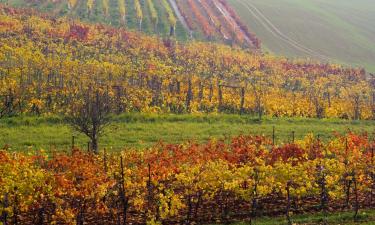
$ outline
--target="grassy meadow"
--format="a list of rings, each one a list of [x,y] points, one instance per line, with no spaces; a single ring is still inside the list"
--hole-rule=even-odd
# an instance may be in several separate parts
[[[276,0],[228,0],[243,20],[262,41],[264,48],[274,53],[291,57],[306,57],[310,58],[328,60],[332,62],[344,63],[350,65],[364,67],[371,72],[375,72],[375,28],[374,24],[375,18],[375,1],[369,0],[359,0],[355,1],[349,0]]]
[[[353,216],[353,212],[341,212],[329,214],[327,217],[327,224],[338,225],[342,224],[349,225],[361,224],[362,225],[374,225],[375,215],[375,210],[362,210],[360,213],[357,221],[354,221]],[[322,224],[323,220],[322,221],[323,215],[320,213],[310,215],[312,214],[306,214],[296,215],[292,216],[293,224],[297,224],[314,225]],[[279,217],[275,218],[258,218],[252,221],[252,224],[259,225],[287,225],[287,222],[284,217]],[[240,222],[232,225],[243,225],[250,223]]]
[[[375,129],[375,121],[355,121],[335,119],[283,118],[273,118],[265,117],[260,121],[254,117],[246,115],[236,115],[220,114],[216,115],[206,114],[192,115],[124,114],[113,117],[113,122],[102,137],[99,143],[101,149],[105,148],[114,151],[118,151],[128,148],[142,148],[149,147],[155,144],[159,141],[163,141],[167,143],[179,143],[191,140],[199,142],[203,142],[211,138],[221,139],[241,134],[257,134],[272,137],[273,127],[275,127],[276,141],[278,143],[287,142],[292,140],[292,133],[294,130],[296,140],[303,137],[310,132],[320,136],[323,140],[333,136],[335,131],[342,133],[346,132],[350,130],[358,132],[368,132],[371,136]],[[75,136],[75,142],[78,147],[86,149],[88,140],[85,136],[74,131],[66,124],[62,118],[54,116],[30,117],[19,117],[7,118],[0,120],[0,146],[8,146],[13,150],[23,151],[28,150],[45,149],[46,151],[55,149],[61,150],[70,148],[72,136]]]

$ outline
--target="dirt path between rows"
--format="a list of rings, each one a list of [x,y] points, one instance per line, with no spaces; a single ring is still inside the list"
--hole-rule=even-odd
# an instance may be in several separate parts
[[[192,30],[190,30],[189,26],[188,26],[186,21],[184,17],[182,15],[179,9],[175,0],[168,0],[177,17],[183,26],[189,33],[191,36],[192,34]]]
[[[237,23],[235,19],[233,18],[232,17],[225,7],[218,1],[213,1],[218,10],[220,11],[228,22],[235,30],[239,31],[246,41],[248,43],[252,45],[253,45],[252,41],[251,40],[247,35],[245,31],[241,29],[241,28]]]

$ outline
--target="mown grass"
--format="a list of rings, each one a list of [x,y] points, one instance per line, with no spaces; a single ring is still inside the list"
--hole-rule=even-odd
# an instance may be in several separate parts
[[[258,15],[254,16],[244,4],[250,3],[258,8],[270,22],[285,35],[302,45],[319,53],[329,57],[333,62],[344,63],[350,65],[364,67],[371,72],[375,72],[375,43],[372,41],[375,37],[375,29],[371,21],[375,21],[375,2],[371,0],[359,0],[355,1],[347,0],[332,0],[328,1],[318,0],[314,1],[308,0],[228,0],[251,30],[262,40],[264,47],[274,53],[291,57],[313,57],[305,52],[299,50],[278,36],[270,32],[270,30],[260,23],[258,19],[263,17]]]
[[[357,221],[354,221],[353,212],[342,212],[330,213],[327,217],[327,224],[344,225],[352,225],[356,224],[367,225],[371,225],[375,224],[375,209],[370,209],[368,210],[361,210],[358,216]],[[319,224],[323,224],[323,216],[320,212],[315,214],[308,214],[296,215],[292,216],[292,220],[293,224],[315,225]],[[272,218],[266,217],[264,218],[259,218],[252,221],[252,225],[284,225],[288,224],[285,217],[274,217]],[[233,223],[233,225],[242,225],[249,224],[249,222],[240,222],[236,223]]]
[[[118,116],[114,116],[112,124],[108,127],[104,135],[100,140],[100,147],[117,151],[127,148],[144,148],[152,146],[161,140],[168,143],[179,143],[191,140],[199,142],[203,142],[212,138],[221,139],[241,134],[250,134],[265,135],[271,137],[273,128],[275,126],[276,140],[279,143],[291,141],[293,130],[295,133],[295,138],[301,138],[311,132],[325,140],[333,136],[336,131],[342,133],[349,131],[374,133],[375,127],[375,121],[355,121],[335,119],[283,118],[274,118],[264,117],[261,122],[256,118],[248,115],[208,114],[190,115],[148,114],[135,114],[123,114]],[[0,120],[0,147],[7,145],[13,150],[42,149],[48,150],[55,149],[68,149],[71,145],[72,136],[76,136],[75,142],[78,147],[86,149],[88,140],[85,136],[74,131],[65,123],[63,118],[56,116],[30,117],[26,116],[7,118]]]

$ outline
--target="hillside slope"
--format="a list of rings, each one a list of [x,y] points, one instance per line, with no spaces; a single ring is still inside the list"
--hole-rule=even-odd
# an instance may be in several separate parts
[[[242,19],[257,35],[262,41],[264,47],[271,52],[292,57],[308,57],[339,62],[357,66],[364,66],[367,70],[375,72],[375,1],[369,0],[331,0],[329,1],[323,0],[227,0],[233,6]]]
[[[256,114],[260,118],[264,115],[280,117],[299,117],[375,119],[374,80],[368,81],[364,70],[352,69],[333,64],[316,63],[309,61],[295,61],[225,45],[205,42],[193,42],[185,43],[154,37],[109,26],[87,24],[67,19],[59,19],[37,14],[32,11],[3,7],[0,3],[0,117],[27,113],[40,115],[54,113],[58,114],[67,109],[72,113],[78,110],[68,108],[79,106],[88,93],[95,91],[95,95],[102,93],[109,110],[114,113],[133,112],[157,112],[180,113],[200,112],[204,113],[219,112]]]
[[[57,17],[65,16],[87,22],[98,23],[104,23],[133,30],[139,30],[147,34],[157,34],[161,36],[175,35],[180,40],[185,40],[193,38],[201,40],[206,40],[223,42],[231,44],[237,44],[255,49],[259,49],[260,43],[258,39],[250,32],[246,26],[239,18],[233,9],[227,4],[226,0],[0,0],[0,3],[6,3],[12,6],[26,8],[33,8]]]

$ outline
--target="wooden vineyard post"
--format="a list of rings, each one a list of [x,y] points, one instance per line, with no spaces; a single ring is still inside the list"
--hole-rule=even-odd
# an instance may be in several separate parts
[[[191,197],[189,194],[188,199],[188,207],[187,214],[185,220],[185,224],[190,224],[191,222],[190,223],[192,211],[192,204]]]
[[[44,224],[44,208],[45,207],[41,206],[38,211],[38,222],[35,224],[42,225]]]
[[[219,81],[218,79],[217,83],[218,89],[218,106],[219,110],[217,111],[221,111],[222,109],[223,99],[222,86]]]
[[[149,162],[148,167],[148,180],[147,184],[148,194],[148,203],[150,209],[152,204],[151,203],[152,200],[151,198],[152,192],[151,194],[152,190],[151,175],[151,166]]]
[[[240,110],[240,114],[243,114],[244,112],[245,95],[245,89],[243,86],[241,89],[241,97]]]
[[[186,108],[189,113],[191,110],[191,102],[193,97],[192,86],[192,82],[191,78],[189,78],[188,83],[188,89],[186,97]]]
[[[348,208],[349,208],[350,194],[350,189],[352,180],[347,180],[347,177],[351,175],[347,172],[346,172],[345,176],[346,188],[346,196],[345,207]],[[347,155],[348,153],[348,140],[346,137],[345,144],[345,158],[344,162],[345,166],[345,169],[347,169],[348,163]]]
[[[88,142],[87,145],[87,151],[89,154],[90,150],[90,142]]]
[[[145,219],[144,223],[146,224],[147,219],[149,216],[149,214],[153,209],[152,205],[153,206],[152,185],[151,167],[151,165],[149,162],[147,165],[148,176],[147,185],[147,194],[146,192],[147,200],[147,209],[149,209],[145,212],[145,216],[144,219]]]
[[[171,37],[175,36],[175,27],[174,26],[170,26],[170,35]]]
[[[292,143],[295,143],[295,131],[292,131]]]
[[[323,165],[320,165],[319,168],[319,183],[321,191],[320,196],[320,205],[323,215],[323,224],[326,225],[327,223],[327,209],[328,197],[326,183],[326,176],[325,169]]]
[[[256,181],[253,189],[253,193],[254,193],[252,201],[251,210],[250,220],[250,224],[252,224],[253,219],[254,221],[255,222],[257,214],[258,200],[258,184],[259,178],[258,174],[259,172],[257,168],[254,171],[254,180]]]
[[[199,103],[201,103],[203,99],[204,95],[204,86],[201,80],[199,83],[199,92],[198,93]]]
[[[8,213],[5,211],[3,211],[1,216],[0,221],[1,222],[5,225],[8,225]],[[7,192],[4,196],[3,203],[4,208],[7,208],[9,205],[8,196]]]
[[[358,220],[359,204],[358,187],[356,186],[358,186],[356,177],[356,173],[354,171],[353,176],[354,192],[355,197],[354,212],[354,221],[357,221]]]
[[[13,223],[14,225],[18,225],[18,197],[17,197],[18,195],[17,194],[14,197],[13,213]],[[18,190],[18,188],[16,187],[14,187],[14,190],[16,194],[17,192]]]
[[[211,104],[212,101],[213,95],[214,89],[213,91],[213,86],[212,81],[210,81],[209,92],[209,101]]]
[[[176,82],[176,90],[177,94],[180,94],[181,92],[181,83],[178,79]]]
[[[121,175],[121,183],[120,188],[121,200],[123,207],[123,225],[126,225],[127,218],[128,200],[125,195],[125,188],[124,179],[125,181],[124,171],[123,158],[121,155],[120,159]]]
[[[272,144],[274,147],[275,143],[275,126],[273,126],[272,131]]]
[[[286,186],[287,198],[286,216],[288,224],[288,225],[292,225],[292,222],[290,216],[291,201],[290,194],[290,189],[291,181],[288,181]]]
[[[75,146],[75,137],[73,134],[72,138],[72,142],[71,149],[74,150]]]
[[[107,162],[107,155],[106,148],[104,148],[103,159],[104,165],[104,169],[106,173],[108,171]]]
[[[374,168],[375,170],[374,165],[374,155],[375,141],[373,140],[374,143],[373,144],[371,150],[371,177],[372,181],[370,197],[370,205],[372,208],[373,204],[373,198],[375,186],[375,177]]]

